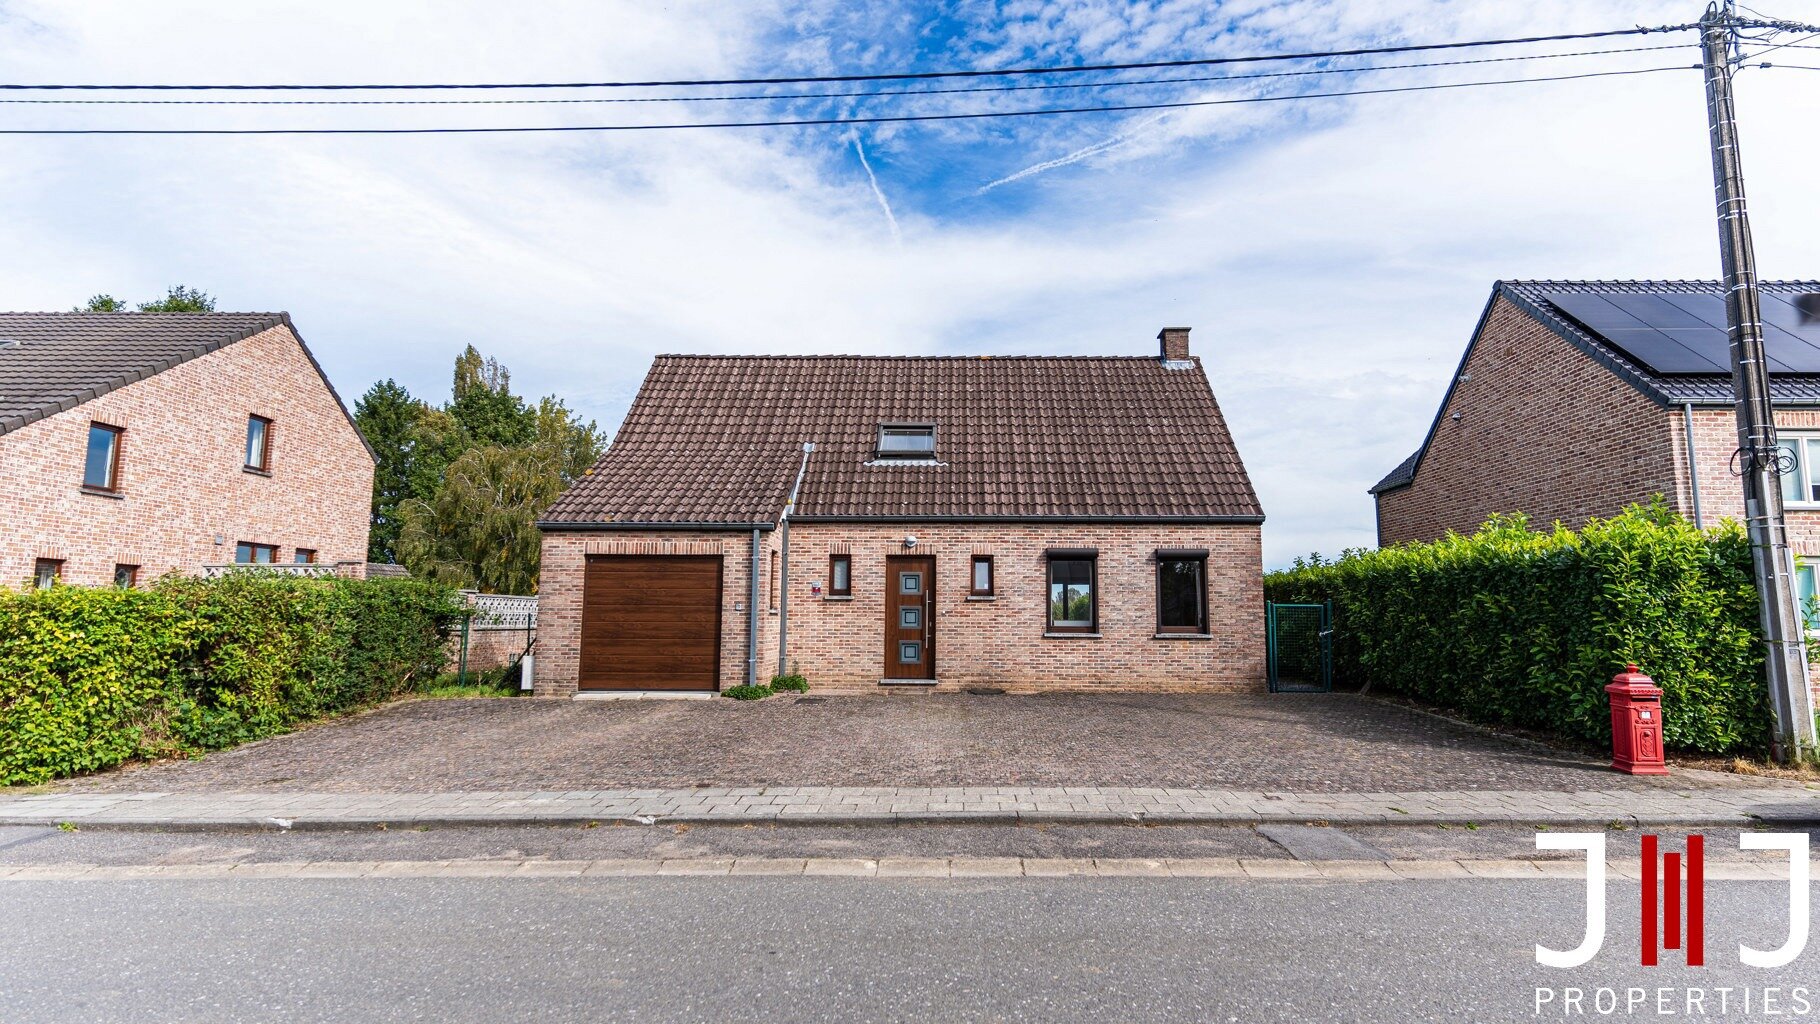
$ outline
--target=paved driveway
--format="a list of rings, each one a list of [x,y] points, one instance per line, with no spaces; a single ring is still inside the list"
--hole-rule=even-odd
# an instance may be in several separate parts
[[[579,702],[518,699],[412,700],[192,761],[131,768],[64,784],[78,790],[391,792],[637,789],[711,785],[954,786],[1159,786],[1271,791],[1597,790],[1663,785],[1658,781],[1620,776],[1583,757],[1505,740],[1382,701],[1349,695],[1203,696],[1114,694],[1017,696],[948,695],[776,698],[754,703],[727,700]],[[1669,783],[1676,787],[1762,784],[1708,773],[1680,772]]]

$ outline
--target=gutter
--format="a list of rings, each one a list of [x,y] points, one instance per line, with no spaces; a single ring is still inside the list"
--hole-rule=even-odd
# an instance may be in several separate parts
[[[1028,515],[914,515],[900,514],[844,515],[821,514],[798,516],[799,521],[822,523],[1026,523],[1049,524],[1061,523],[1165,525],[1169,524],[1200,525],[1257,525],[1266,521],[1263,515],[1184,516]]]
[[[804,442],[802,446],[803,455],[796,478],[779,520],[780,554],[778,588],[779,642],[777,675],[787,675],[788,595],[790,591],[788,581],[790,517],[806,472],[807,461],[815,448],[814,442]]]
[[[1682,409],[1686,454],[1688,468],[1694,524],[1697,529],[1704,529],[1698,477],[1694,429],[1692,420],[1693,402],[1683,402]]]
[[[710,522],[589,521],[538,520],[534,525],[540,530],[546,532],[570,532],[672,530],[729,531],[770,530],[775,526],[771,523]]]

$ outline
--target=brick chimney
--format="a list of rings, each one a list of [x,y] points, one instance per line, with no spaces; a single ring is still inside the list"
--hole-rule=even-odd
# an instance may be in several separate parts
[[[1179,328],[1165,328],[1160,331],[1158,337],[1160,345],[1160,358],[1164,361],[1187,361],[1190,357],[1189,337],[1191,328],[1181,327]]]

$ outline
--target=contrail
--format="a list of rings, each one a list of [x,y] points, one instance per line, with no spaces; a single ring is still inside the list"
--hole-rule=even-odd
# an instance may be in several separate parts
[[[1069,165],[1118,147],[1132,141],[1136,136],[1165,118],[1168,113],[1151,116],[1130,129],[1061,157],[1036,164],[982,186],[975,191],[974,195],[981,195],[997,187],[1059,167]]]
[[[866,156],[857,133],[853,133],[851,139],[861,164],[867,175],[872,191],[889,226],[895,242],[901,245],[901,235],[898,223],[886,196],[882,191]]]

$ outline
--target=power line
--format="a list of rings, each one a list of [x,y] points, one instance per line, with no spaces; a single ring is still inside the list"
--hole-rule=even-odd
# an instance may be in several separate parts
[[[288,91],[546,89],[694,87],[922,80],[1158,69],[1389,54],[1601,38],[1694,30],[1699,27],[1695,22],[1677,25],[1511,38],[1297,53],[1086,65],[824,76],[636,81],[482,83],[309,84],[106,84],[0,83],[0,90],[173,91]]]
[[[1675,44],[1659,46],[1635,47],[1443,61],[1228,75],[1220,75],[965,87],[961,88],[861,90],[838,92],[729,94],[688,96],[472,99],[238,99],[216,100],[170,99],[44,99],[0,98],[0,104],[19,105],[234,106],[435,106],[683,103],[923,96],[1053,90],[1092,89],[1256,80],[1490,64],[1620,54],[1696,49],[1698,44]]]
[[[1565,75],[1253,97],[1100,106],[955,113],[854,116],[803,119],[599,125],[394,128],[342,128],[90,129],[0,129],[0,135],[394,135],[417,134],[492,134],[679,130],[689,129],[791,127],[962,120],[1161,110],[1447,90],[1489,86],[1555,82],[1689,70],[1699,65],[1680,65],[1649,68],[1582,73]]]

